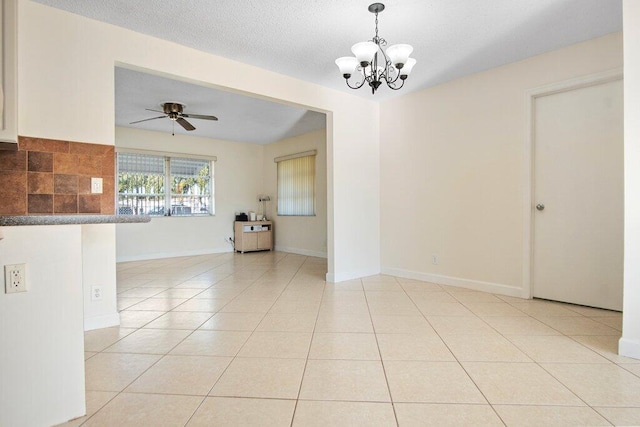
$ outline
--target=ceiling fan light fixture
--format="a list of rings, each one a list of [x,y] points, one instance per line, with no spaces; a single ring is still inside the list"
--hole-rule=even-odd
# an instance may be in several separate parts
[[[129,123],[134,124],[162,118],[167,118],[179,124],[187,131],[192,131],[196,129],[191,123],[186,120],[186,118],[200,119],[218,121],[217,117],[211,115],[191,114],[186,114],[183,112],[186,105],[178,102],[165,102],[160,104],[162,111],[147,109],[149,111],[163,113],[164,115],[147,119],[140,120]]]
[[[335,62],[344,78],[348,87],[352,89],[360,89],[366,82],[374,94],[383,82],[394,91],[402,88],[416,62],[410,55],[413,51],[413,46],[406,44],[396,44],[384,49],[387,44],[386,40],[378,35],[378,14],[386,8],[383,3],[373,3],[368,7],[368,11],[375,14],[375,35],[371,40],[354,44],[351,49],[355,57],[339,57]],[[349,80],[354,74],[363,79],[352,85]]]

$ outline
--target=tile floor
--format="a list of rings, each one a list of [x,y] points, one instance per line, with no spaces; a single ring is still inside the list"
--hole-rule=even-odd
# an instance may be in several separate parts
[[[325,283],[326,260],[283,253],[262,253],[210,255],[118,264],[118,299],[122,326],[85,333],[87,416],[68,425],[103,426],[209,426],[216,425],[296,426],[531,425],[640,425],[640,361],[615,355],[622,322],[620,313],[537,300],[524,300],[387,276],[378,276],[336,284]]]

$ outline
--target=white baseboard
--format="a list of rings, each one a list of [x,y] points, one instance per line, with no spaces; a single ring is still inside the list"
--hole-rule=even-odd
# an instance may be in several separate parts
[[[321,252],[304,249],[295,248],[278,246],[275,246],[275,251],[302,255],[323,258],[327,258],[327,252]]]
[[[142,254],[130,256],[118,256],[116,253],[116,262],[124,262],[139,261],[159,259],[203,255],[233,252],[233,247],[227,248],[217,248],[200,250],[168,252],[156,253]]]
[[[380,271],[375,269],[370,269],[368,270],[363,270],[348,272],[342,272],[334,274],[332,273],[326,273],[326,281],[330,283],[336,283],[375,275],[380,274]]]
[[[89,317],[84,319],[84,330],[87,331],[115,326],[120,326],[120,320],[119,313],[113,313],[106,315]]]
[[[640,359],[640,341],[632,339],[628,339],[623,337],[619,341],[619,347],[618,351],[621,356],[624,356],[637,359]]]
[[[526,298],[526,292],[521,288],[508,285],[494,283],[434,274],[418,272],[407,270],[387,267],[382,269],[382,273],[398,277],[423,281],[457,287],[474,290],[515,297],[522,298]]]

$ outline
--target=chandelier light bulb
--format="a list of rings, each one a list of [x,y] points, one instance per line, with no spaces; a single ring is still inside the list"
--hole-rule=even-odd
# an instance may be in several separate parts
[[[413,51],[413,46],[406,44],[396,44],[387,48],[385,52],[390,62],[398,68],[402,68],[402,65],[406,64],[407,61],[410,55]]]
[[[358,60],[354,57],[343,57],[336,59],[335,63],[339,68],[341,73],[345,78],[349,78],[355,71],[358,65]]]
[[[357,60],[363,67],[369,65],[372,61],[374,57],[378,50],[378,45],[370,41],[366,42],[362,42],[354,44],[351,49]]]
[[[413,58],[409,58],[400,71],[400,75],[402,79],[406,79],[408,77],[416,63],[416,60]]]

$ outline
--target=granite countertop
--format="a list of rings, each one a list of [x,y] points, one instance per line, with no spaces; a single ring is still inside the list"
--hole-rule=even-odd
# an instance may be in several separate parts
[[[0,226],[16,226],[39,225],[58,225],[81,224],[98,224],[121,223],[145,223],[150,221],[151,217],[147,215],[27,215],[25,216],[0,216]]]

